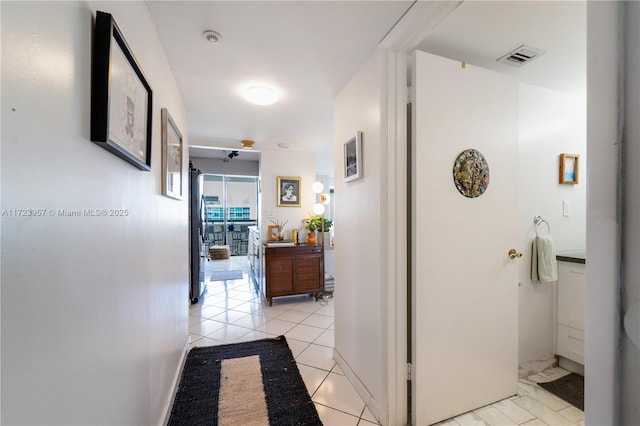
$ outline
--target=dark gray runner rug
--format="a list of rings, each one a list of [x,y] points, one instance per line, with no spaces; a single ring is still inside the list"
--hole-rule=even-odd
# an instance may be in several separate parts
[[[567,375],[550,382],[538,383],[539,386],[555,395],[579,409],[584,411],[584,377],[575,373],[571,373]]]
[[[258,340],[249,342],[208,347],[194,348],[189,352],[168,423],[169,426],[234,424],[225,419],[219,418],[219,405],[224,406],[224,401],[220,403],[220,383],[229,378],[221,376],[222,366],[228,359],[245,358],[258,354],[264,393],[252,391],[256,398],[264,398],[267,409],[268,424],[272,426],[298,425],[303,426],[321,426],[322,423],[301,377],[295,361],[284,336],[275,338]]]
[[[228,270],[226,271],[213,271],[211,275],[210,281],[220,281],[229,280],[242,279],[243,275],[241,270]]]

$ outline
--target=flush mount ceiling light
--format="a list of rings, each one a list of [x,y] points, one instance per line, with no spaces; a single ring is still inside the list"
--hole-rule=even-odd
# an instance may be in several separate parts
[[[244,96],[246,100],[254,104],[261,105],[270,105],[276,102],[279,98],[278,93],[272,88],[262,85],[254,85],[247,87],[244,91]]]
[[[247,149],[252,150],[255,143],[253,140],[241,140],[241,141],[243,148],[243,149]]]

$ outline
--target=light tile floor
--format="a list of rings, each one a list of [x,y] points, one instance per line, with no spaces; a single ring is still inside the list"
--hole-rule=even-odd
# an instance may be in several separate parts
[[[376,420],[333,359],[332,352],[334,335],[333,300],[317,301],[307,296],[275,298],[271,307],[263,302],[255,286],[249,278],[249,266],[246,256],[233,256],[226,260],[212,260],[206,262],[205,277],[210,277],[213,271],[232,270],[242,270],[243,279],[222,281],[207,281],[207,290],[199,302],[190,307],[189,326],[191,346],[208,346],[252,340],[280,335],[285,335],[298,365],[299,370],[325,426],[377,425]],[[438,424],[449,425],[584,425],[584,413],[539,387],[535,383],[553,380],[569,373],[559,367],[519,380],[519,390],[516,396],[456,417]]]

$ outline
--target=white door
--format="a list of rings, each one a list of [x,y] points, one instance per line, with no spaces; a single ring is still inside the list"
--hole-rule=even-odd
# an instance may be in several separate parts
[[[518,84],[508,77],[480,68],[421,52],[416,52],[414,57],[413,140],[413,295],[412,362],[415,368],[412,394],[413,424],[428,425],[517,394],[518,266],[519,259],[509,260],[508,252],[518,241],[517,222],[518,200],[517,188],[518,118]],[[486,191],[477,198],[468,198],[460,194],[453,180],[454,163],[459,154],[468,149],[475,149],[482,154],[488,164],[490,176]]]

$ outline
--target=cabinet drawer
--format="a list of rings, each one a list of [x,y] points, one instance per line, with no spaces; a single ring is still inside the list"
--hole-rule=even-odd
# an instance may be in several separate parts
[[[558,325],[557,334],[557,350],[558,354],[579,363],[584,365],[584,332],[573,328],[562,325]]]

